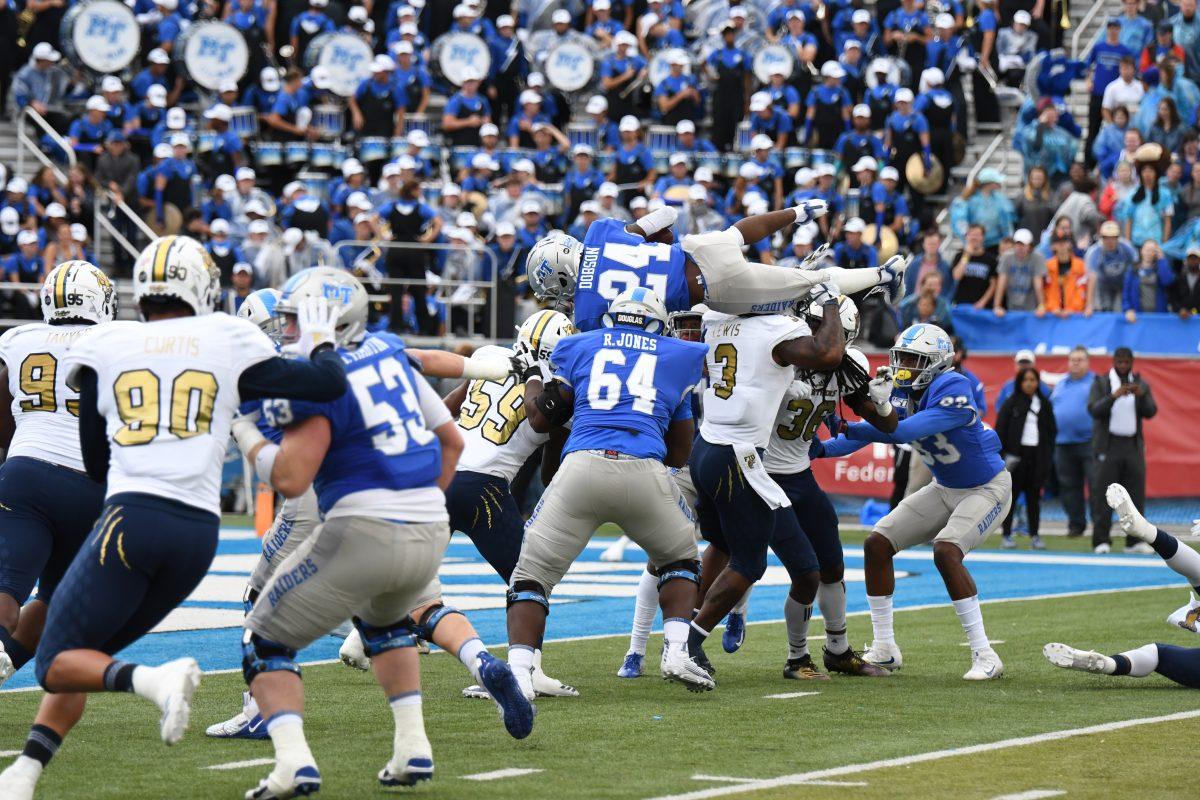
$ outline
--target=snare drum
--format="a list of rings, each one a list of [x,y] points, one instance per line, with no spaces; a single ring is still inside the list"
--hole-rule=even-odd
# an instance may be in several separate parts
[[[615,164],[616,158],[615,153],[609,152],[601,152],[596,154],[596,162],[599,170],[606,175],[611,171]]]
[[[659,175],[665,175],[669,169],[669,159],[670,153],[665,150],[656,150],[652,152],[654,160],[654,168]]]
[[[751,146],[751,142],[753,138],[753,134],[749,122],[742,122],[738,124],[737,135],[737,149],[740,151],[749,151]]]
[[[308,189],[310,193],[323,199],[328,199],[328,192],[330,181],[329,175],[319,172],[302,171],[297,173],[296,179],[304,184]]]
[[[548,217],[554,216],[562,212],[564,200],[564,194],[563,187],[561,183],[555,184],[546,184],[542,186],[541,191],[545,197],[544,210],[544,215]]]
[[[471,160],[476,150],[474,147],[454,147],[451,153],[450,160],[451,168],[456,172],[463,169],[471,169]]]
[[[257,141],[259,142],[252,142],[252,152],[254,156],[255,163],[259,168],[279,166],[283,163],[283,147],[281,142]]]
[[[340,137],[344,130],[344,110],[340,105],[324,104],[315,106],[312,124],[321,131],[323,136],[330,139]]]
[[[243,139],[252,138],[258,134],[258,116],[255,107],[239,106],[231,109],[232,115],[230,122],[230,129],[234,134]]]
[[[335,142],[330,145],[331,161],[329,166],[335,170],[340,171],[342,166],[348,155],[347,147],[341,143]]]
[[[390,146],[389,139],[382,137],[366,137],[358,141],[358,155],[361,162],[366,163],[385,161],[389,158]]]
[[[284,149],[284,159],[287,164],[303,164],[307,162],[309,158],[309,146],[307,142],[286,142]]]
[[[837,164],[838,156],[835,151],[815,149],[809,152],[810,164],[814,167],[825,164]]]
[[[712,172],[715,177],[721,175],[723,162],[721,153],[716,152],[699,152],[692,154],[697,168],[702,167],[708,167]]]
[[[580,144],[590,146],[594,151],[599,149],[599,135],[596,126],[592,123],[569,123],[566,132],[571,145],[573,147]]]
[[[205,130],[200,132],[198,136],[197,151],[199,153],[209,152],[213,149],[217,139],[217,132],[210,130]]]
[[[807,149],[796,147],[791,147],[784,150],[784,165],[789,170],[795,170],[807,165],[809,155]]]
[[[436,120],[429,114],[410,114],[405,116],[404,127],[405,137],[414,130],[420,130],[427,134],[431,140],[436,136],[440,134],[440,121]]]
[[[648,132],[648,146],[653,152],[664,151],[669,154],[675,150],[677,141],[675,129],[673,126],[650,125]]]
[[[331,143],[319,142],[314,142],[310,148],[310,162],[311,166],[322,169],[328,168],[332,166],[333,158],[333,146]]]
[[[732,153],[722,155],[722,165],[725,176],[730,179],[737,179],[740,167],[744,160],[740,154]]]

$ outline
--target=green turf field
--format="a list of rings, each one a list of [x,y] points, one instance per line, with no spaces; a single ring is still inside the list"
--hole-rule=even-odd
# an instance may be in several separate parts
[[[753,625],[743,650],[732,657],[710,647],[717,670],[718,691],[697,696],[652,677],[627,682],[614,677],[626,644],[623,637],[551,644],[546,670],[582,689],[581,698],[541,700],[534,734],[520,743],[507,738],[491,705],[460,698],[465,671],[444,653],[423,658],[427,728],[435,749],[436,779],[415,791],[430,798],[653,798],[714,789],[752,789],[734,797],[995,798],[1011,794],[1029,800],[1065,790],[1068,797],[1195,797],[1195,780],[1186,768],[1190,737],[1200,733],[1200,718],[1186,719],[882,768],[882,760],[1120,721],[1196,711],[1200,696],[1156,676],[1141,680],[1097,677],[1055,669],[1041,658],[1040,647],[1052,639],[1113,651],[1156,640],[1192,645],[1196,636],[1169,628],[1161,620],[1181,599],[1179,590],[1146,590],[1074,598],[990,603],[984,608],[988,629],[1009,671],[1003,680],[980,685],[961,681],[969,659],[960,627],[950,607],[897,612],[897,628],[907,666],[890,680],[847,679],[802,684],[781,679],[784,639],[780,624]],[[235,798],[269,770],[268,765],[210,771],[205,767],[270,757],[270,743],[206,741],[202,728],[235,712],[243,686],[240,674],[206,675],[193,709],[193,729],[181,745],[168,749],[158,741],[155,709],[134,697],[105,695],[90,699],[88,713],[43,777],[40,798]],[[308,735],[325,780],[324,798],[383,797],[374,775],[390,756],[392,720],[371,677],[338,665],[306,667]],[[29,692],[2,695],[0,748],[18,749],[40,695]],[[834,785],[783,785],[757,789],[744,781],[810,773],[832,770]],[[479,783],[464,776],[512,768],[541,772]],[[856,646],[869,637],[868,621],[855,615],[849,630]],[[781,699],[766,695],[807,691],[819,694]],[[653,665],[661,644],[652,639],[648,660]]]

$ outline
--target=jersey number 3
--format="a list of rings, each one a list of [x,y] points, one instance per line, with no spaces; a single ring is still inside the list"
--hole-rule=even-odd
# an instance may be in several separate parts
[[[184,370],[172,382],[166,420],[162,419],[160,404],[160,378],[147,368],[122,372],[114,382],[113,391],[119,417],[124,424],[113,436],[113,441],[120,446],[136,446],[148,444],[157,437],[164,423],[173,436],[183,439],[209,433],[218,389],[217,379],[212,373],[195,370]]]

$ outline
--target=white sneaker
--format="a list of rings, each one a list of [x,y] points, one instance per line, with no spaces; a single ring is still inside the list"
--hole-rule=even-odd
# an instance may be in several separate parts
[[[1188,603],[1170,614],[1167,620],[1169,624],[1196,633],[1200,633],[1198,626],[1198,620],[1200,620],[1200,600],[1196,599],[1194,595],[1190,595],[1190,599]]]
[[[181,658],[168,662],[154,669],[155,701],[162,712],[160,720],[160,734],[163,741],[169,745],[179,743],[188,727],[190,715],[190,703],[201,681],[201,672],[196,661],[191,658]]]
[[[519,687],[527,700],[532,703],[536,698],[536,693],[532,681],[532,669],[527,670],[512,668],[511,662],[509,665],[511,669]],[[490,699],[492,695],[488,694],[486,696]]]
[[[681,683],[691,692],[700,692],[709,691],[715,689],[715,680],[689,656],[686,643],[682,644],[668,644],[664,646],[660,665],[662,678],[668,681],[673,681]]]
[[[1111,551],[1111,546],[1107,543],[1102,543],[1095,546],[1093,550],[1094,554],[1109,554]]]
[[[972,651],[972,666],[963,676],[964,680],[975,681],[993,680],[1001,677],[1004,673],[1004,667],[997,653],[990,647]]]
[[[1099,674],[1111,674],[1110,663],[1113,659],[1097,652],[1080,650],[1061,643],[1047,643],[1043,649],[1043,656],[1054,665],[1063,668]]]
[[[306,797],[317,793],[321,786],[321,777],[315,765],[309,764],[294,768],[282,768],[277,764],[274,770],[254,788],[245,793],[245,800],[288,800],[295,797]]]
[[[33,800],[36,785],[42,771],[42,764],[31,758],[20,756],[0,774],[0,796],[8,800]]]
[[[339,657],[343,664],[352,668],[364,671],[370,670],[370,658],[366,655],[361,637],[357,629],[353,629],[346,637],[339,649]]]
[[[404,741],[395,740],[392,758],[377,777],[380,783],[385,786],[413,786],[418,782],[432,779],[434,772],[431,745],[422,731],[419,736],[415,736],[410,732],[405,734]]]
[[[894,671],[901,669],[903,664],[901,650],[893,643],[886,643],[872,642],[862,654],[863,660]]]
[[[535,650],[531,682],[538,697],[579,697],[579,692],[575,687],[567,685],[547,675],[542,668],[542,650]]]
[[[1139,541],[1134,544],[1130,545],[1125,548],[1125,553],[1130,554],[1155,554],[1154,548],[1144,541]]]
[[[0,687],[2,687],[6,680],[13,675],[16,670],[10,656],[6,652],[2,644],[0,644]]]
[[[623,556],[626,548],[631,541],[628,537],[623,535],[603,550],[599,557],[600,561],[605,562],[619,562],[623,560]]]
[[[1158,535],[1155,527],[1149,523],[1137,509],[1125,487],[1114,482],[1107,487],[1105,497],[1108,505],[1116,512],[1118,525],[1125,534],[1139,539],[1146,543],[1151,541]],[[1132,552],[1144,552],[1131,548],[1126,549]],[[1153,552],[1148,546],[1146,552]]]

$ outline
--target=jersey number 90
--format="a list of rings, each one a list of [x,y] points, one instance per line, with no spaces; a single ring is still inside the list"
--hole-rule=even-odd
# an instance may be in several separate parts
[[[196,370],[185,370],[173,379],[165,420],[160,405],[161,379],[148,368],[122,372],[114,382],[113,391],[119,417],[124,424],[113,436],[113,441],[120,446],[138,446],[148,444],[158,436],[161,428],[165,426],[171,435],[183,439],[209,433],[218,389],[217,379],[212,373]]]

